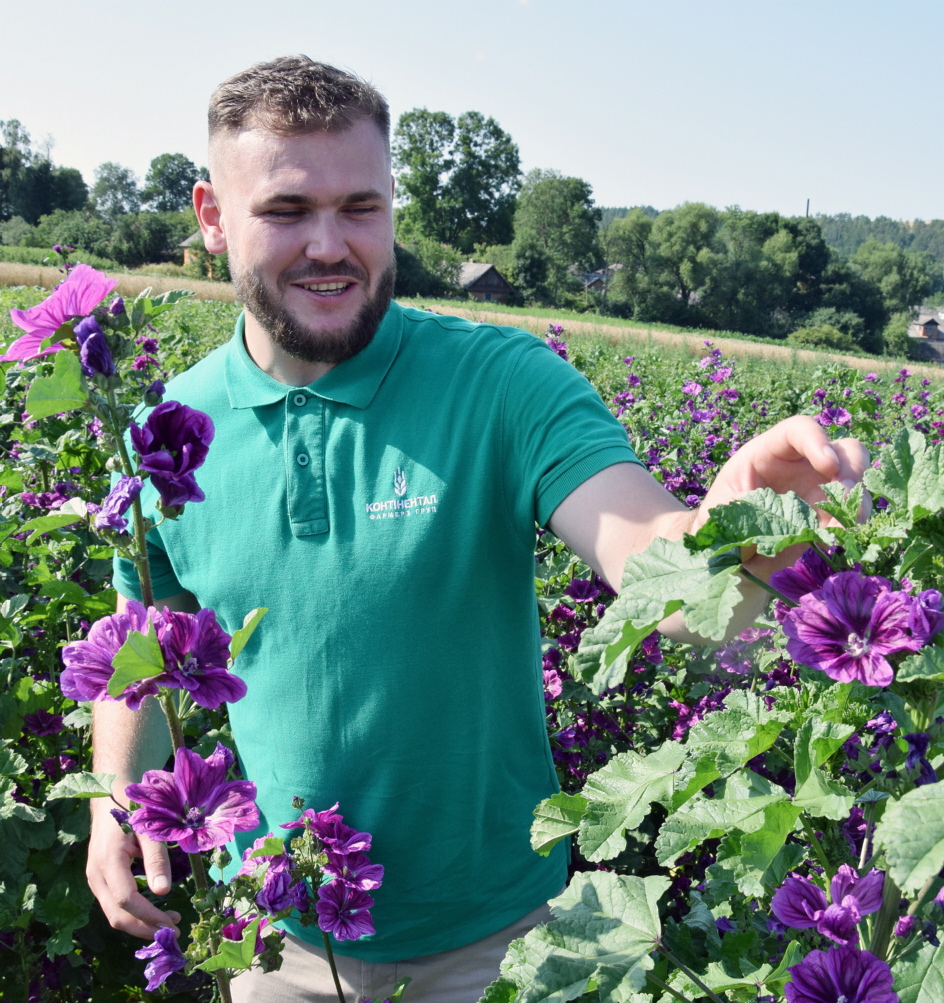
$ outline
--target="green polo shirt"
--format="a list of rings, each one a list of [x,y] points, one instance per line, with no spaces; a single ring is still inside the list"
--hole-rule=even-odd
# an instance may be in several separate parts
[[[242,318],[231,341],[169,384],[166,395],[209,413],[217,436],[197,479],[207,498],[149,534],[156,597],[190,591],[231,633],[255,606],[271,610],[236,663],[249,695],[228,709],[244,775],[257,784],[262,825],[239,836],[236,852],[293,817],[292,796],[321,811],[338,801],[346,823],[373,834],[372,860],[387,869],[373,912],[377,935],[336,946],[340,954],[386,963],[463,946],[508,925],[558,892],[566,878],[566,846],[542,859],[528,845],[532,809],[558,789],[546,733],[534,571],[535,522],[545,525],[559,503],[584,480],[611,464],[636,460],[624,431],[583,376],[530,334],[392,305],[370,346],[307,387],[289,387],[264,374],[245,352]],[[139,594],[134,566],[118,561],[115,588],[128,597]],[[320,932],[288,921],[292,934],[320,944]],[[153,504],[154,490],[146,485],[145,509]]]

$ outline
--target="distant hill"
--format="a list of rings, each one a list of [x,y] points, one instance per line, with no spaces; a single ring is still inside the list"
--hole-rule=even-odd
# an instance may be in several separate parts
[[[944,220],[918,221],[905,221],[895,220],[882,216],[872,219],[865,216],[852,216],[846,213],[831,215],[816,215],[815,218],[820,225],[826,242],[847,256],[851,255],[863,244],[869,240],[875,240],[881,243],[893,243],[912,252],[928,252],[938,260],[944,263]]]
[[[660,212],[653,207],[648,205],[640,205],[642,206],[622,207],[599,207],[602,215],[599,226],[603,229],[609,226],[613,220],[625,217],[631,209],[637,208],[642,210],[645,215],[651,218],[656,218]]]

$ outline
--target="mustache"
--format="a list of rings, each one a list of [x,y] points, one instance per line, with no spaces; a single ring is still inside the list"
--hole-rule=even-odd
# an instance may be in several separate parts
[[[279,279],[279,284],[281,288],[293,283],[317,280],[328,277],[343,279],[347,278],[367,284],[368,279],[367,272],[359,266],[346,260],[331,265],[327,265],[313,260],[304,266],[288,270],[282,273]]]

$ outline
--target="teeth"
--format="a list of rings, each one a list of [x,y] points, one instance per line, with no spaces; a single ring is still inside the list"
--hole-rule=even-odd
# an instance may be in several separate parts
[[[345,289],[350,284],[345,282],[326,282],[328,283],[306,284],[302,287],[308,290],[322,293],[329,292],[336,292]]]

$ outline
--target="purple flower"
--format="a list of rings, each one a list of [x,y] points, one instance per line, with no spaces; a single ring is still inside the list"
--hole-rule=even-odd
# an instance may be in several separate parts
[[[545,340],[549,348],[566,361],[568,361],[567,346],[566,342],[547,337]]]
[[[335,811],[340,806],[336,803],[330,808],[319,813],[313,809],[305,809],[295,822],[283,823],[280,827],[284,829],[302,829],[309,828],[320,840],[325,841],[324,836],[333,836],[335,824],[343,821],[343,817]]]
[[[164,842],[177,841],[184,852],[195,853],[214,848],[232,840],[235,832],[252,830],[259,824],[259,813],[254,801],[256,790],[254,783],[243,781],[226,781],[228,751],[218,743],[216,750],[205,760],[187,748],[177,749],[173,772],[158,770],[146,771],[141,783],[128,785],[125,796],[141,805],[130,817],[129,822],[133,829],[153,840]]]
[[[112,661],[131,631],[146,632],[149,619],[155,620],[156,612],[153,608],[147,609],[139,602],[130,600],[124,612],[104,617],[92,625],[85,639],[74,642],[63,649],[62,656],[65,667],[60,678],[60,685],[64,696],[77,701],[106,700],[114,699],[107,692],[107,685],[113,673]],[[158,692],[158,682],[156,677],[131,684],[120,697],[133,710],[137,710],[145,698]]]
[[[140,345],[143,352],[150,355],[155,354],[158,350],[158,342],[154,337],[143,336],[137,339],[136,344]]]
[[[543,668],[543,677],[545,700],[549,702],[554,700],[561,695],[563,683],[560,675],[555,668]]]
[[[682,385],[681,389],[684,394],[692,396],[698,395],[702,389],[702,385],[695,381],[689,380]]]
[[[194,471],[202,465],[214,436],[214,426],[207,414],[175,401],[166,401],[154,408],[146,420],[143,428],[132,422],[130,430],[133,445],[140,457],[140,468],[149,473],[161,496],[161,502],[165,507],[180,506],[192,501],[202,501],[206,497],[194,479]]]
[[[63,730],[63,715],[54,715],[42,709],[24,716],[23,723],[24,729],[38,736],[55,735]]]
[[[591,602],[600,595],[600,589],[594,585],[593,581],[576,578],[565,588],[565,594],[573,598],[578,602]]]
[[[903,737],[909,745],[906,760],[906,769],[910,771],[919,770],[919,775],[915,782],[915,786],[921,786],[926,784],[938,782],[938,776],[926,756],[930,743],[930,735],[926,733],[905,734]]]
[[[787,649],[793,660],[822,671],[840,683],[856,680],[871,686],[887,686],[893,681],[893,670],[885,655],[914,650],[921,646],[906,632],[910,610],[909,596],[901,592],[891,592],[889,580],[876,576],[864,577],[853,570],[832,575],[818,592],[802,596],[799,606],[789,611],[783,621],[783,629],[788,638]]]
[[[78,264],[46,300],[26,311],[16,309],[10,311],[11,320],[26,333],[11,344],[4,355],[0,356],[0,361],[30,359],[61,350],[63,346],[59,342],[40,351],[41,342],[57,331],[66,321],[86,315],[114,289],[118,282],[85,264]]]
[[[146,396],[162,397],[165,392],[165,384],[159,379],[155,379],[147,388],[145,391]]]
[[[257,868],[268,863],[268,871],[285,871],[290,870],[292,863],[290,855],[286,853],[256,857],[250,857],[253,852],[262,848],[267,839],[273,838],[274,834],[270,832],[265,836],[257,838],[252,845],[245,850],[242,856],[242,864],[237,873],[239,875],[252,875]]]
[[[151,959],[145,967],[144,973],[148,980],[146,988],[149,993],[156,990],[171,974],[184,968],[187,963],[179,947],[174,930],[169,927],[161,927],[156,930],[154,943],[135,952],[135,957],[142,959]]]
[[[915,919],[914,915],[906,915],[899,918],[894,929],[894,936],[901,938],[906,938],[910,936],[913,931],[915,924]]]
[[[309,907],[307,886],[303,880],[293,882],[291,873],[287,870],[274,870],[270,867],[265,872],[262,888],[256,896],[255,901],[258,906],[268,913],[275,914],[287,909],[295,908],[300,912],[307,912]]]
[[[116,296],[109,306],[109,311],[111,315],[117,317],[122,315],[126,312],[123,298],[120,296]]]
[[[233,703],[245,696],[247,691],[245,682],[227,669],[231,637],[218,625],[214,610],[205,608],[194,614],[164,609],[158,622],[158,635],[165,661],[166,679],[163,685],[186,689],[198,704],[208,709],[215,709],[225,702]]]
[[[929,643],[944,627],[944,612],[942,612],[942,595],[937,589],[931,589],[922,592],[912,598],[909,616],[908,628],[912,636],[922,646]]]
[[[122,517],[141,492],[143,485],[142,479],[136,476],[130,477],[123,474],[105,499],[100,511],[95,518],[95,528],[99,530],[109,529],[121,532],[125,531],[128,525],[128,520]]]
[[[319,928],[326,932],[333,934],[337,940],[356,940],[363,936],[376,933],[369,910],[374,904],[373,897],[357,888],[351,888],[340,881],[335,880],[319,888],[319,899],[316,906]]]
[[[797,602],[805,595],[820,589],[825,581],[833,574],[832,568],[815,548],[810,548],[803,553],[793,566],[773,573],[770,579],[770,585],[787,598]]]
[[[819,933],[843,945],[855,944],[858,940],[857,925],[862,917],[878,910],[881,906],[884,873],[875,869],[862,878],[848,865],[842,865],[833,879],[830,888],[832,904],[828,904],[824,891],[804,876],[790,874],[772,898],[771,909],[777,919],[788,926],[798,929],[816,928]]]
[[[846,409],[839,407],[831,407],[824,410],[814,418],[822,427],[834,425],[839,426],[851,423],[851,415]]]
[[[87,378],[115,375],[116,370],[109,346],[102,330],[94,317],[86,317],[74,327],[75,338],[80,348],[79,355],[82,371]]]
[[[899,1003],[899,997],[893,990],[893,977],[889,965],[867,951],[862,951],[849,947],[833,947],[827,952],[813,950],[798,964],[789,968],[791,979],[784,987],[787,1003],[837,1003],[842,1000],[846,1003]]]
[[[229,940],[238,942],[242,940],[243,932],[248,925],[258,916],[254,912],[236,918],[233,922],[223,927],[221,931],[223,937]],[[264,915],[257,929],[254,951],[256,955],[264,953],[265,945],[262,936],[262,931],[270,922],[270,918]],[[274,927],[275,932],[281,937],[285,937],[285,931]]]
[[[371,863],[366,853],[360,852],[341,854],[329,847],[327,851],[327,863],[324,868],[325,872],[331,875],[347,886],[365,891],[370,891],[379,888],[382,882],[384,871],[383,865]]]

